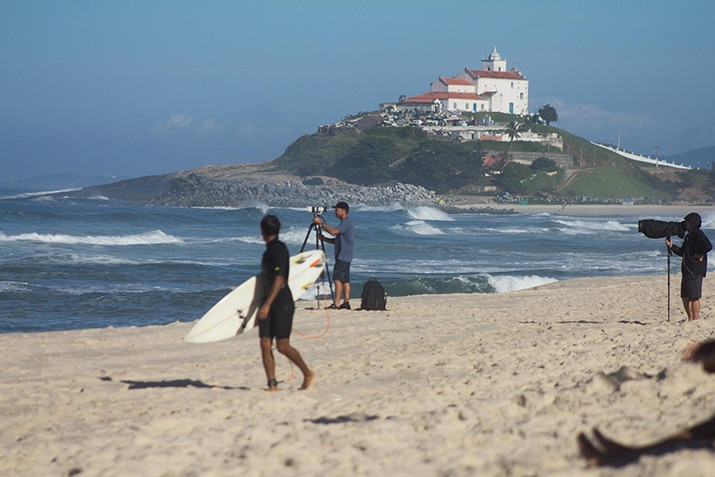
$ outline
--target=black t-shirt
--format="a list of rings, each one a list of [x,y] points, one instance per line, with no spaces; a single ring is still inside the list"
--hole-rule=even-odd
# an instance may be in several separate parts
[[[674,246],[673,251],[678,255],[683,257],[681,265],[681,272],[684,276],[687,274],[694,276],[700,276],[705,277],[707,272],[707,253],[712,250],[712,244],[708,238],[701,229],[697,229],[687,234],[681,247]],[[697,256],[703,256],[703,261],[695,258]]]
[[[271,308],[276,308],[284,305],[293,303],[293,298],[288,285],[289,270],[290,258],[288,250],[284,243],[276,239],[266,244],[266,249],[263,254],[261,264],[261,274],[266,281],[268,287],[266,291],[268,294],[276,276],[282,276],[285,280],[285,284],[274,301]]]

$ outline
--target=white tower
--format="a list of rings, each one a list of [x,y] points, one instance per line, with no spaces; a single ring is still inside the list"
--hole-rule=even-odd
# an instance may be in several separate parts
[[[482,59],[482,69],[486,71],[507,71],[507,61],[501,57],[497,50],[494,46],[493,50],[487,59]]]

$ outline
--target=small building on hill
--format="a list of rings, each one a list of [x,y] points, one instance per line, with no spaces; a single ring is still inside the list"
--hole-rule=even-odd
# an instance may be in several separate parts
[[[502,59],[495,46],[488,58],[482,60],[482,70],[466,68],[454,77],[446,78],[441,76],[430,84],[430,91],[416,96],[401,97],[398,103],[385,103],[380,105],[383,111],[426,113],[459,112],[497,112],[515,114],[528,114],[528,79],[519,71],[514,68],[507,72],[507,60]]]

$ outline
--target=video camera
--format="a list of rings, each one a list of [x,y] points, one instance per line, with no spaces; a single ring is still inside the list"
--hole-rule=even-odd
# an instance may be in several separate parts
[[[318,215],[323,213],[329,209],[329,207],[325,206],[309,206],[308,209],[309,212]]]
[[[638,220],[638,231],[649,238],[664,238],[676,235],[682,239],[685,235],[686,230],[685,221],[677,222],[671,222],[648,219]]]

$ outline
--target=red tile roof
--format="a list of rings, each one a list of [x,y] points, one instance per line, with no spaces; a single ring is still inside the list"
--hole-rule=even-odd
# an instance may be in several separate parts
[[[469,81],[465,79],[459,78],[446,78],[440,77],[439,79],[446,84],[451,85],[469,86],[473,86],[473,84]]]
[[[523,80],[527,79],[519,72],[515,71],[499,71],[477,70],[473,70],[469,70],[470,74],[475,77],[487,78],[506,79]]]

